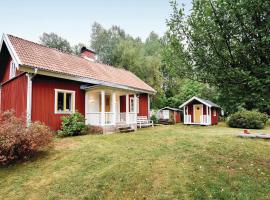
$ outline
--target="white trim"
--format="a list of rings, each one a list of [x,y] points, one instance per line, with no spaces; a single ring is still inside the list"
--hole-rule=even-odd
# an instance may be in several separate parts
[[[116,122],[116,94],[114,91],[112,94],[112,114],[113,112],[112,124],[115,124]]]
[[[32,106],[32,81],[33,75],[31,74],[26,74],[27,78],[27,103],[26,114],[26,118],[27,126],[29,126],[31,122],[31,118]]]
[[[71,114],[75,112],[76,111],[75,102],[76,97],[75,99],[76,92],[72,90],[58,89],[54,89],[55,91],[54,109],[54,114]],[[57,102],[58,92],[69,93],[73,94],[72,95],[71,97],[72,99],[72,110],[70,111],[58,111],[57,108]]]
[[[9,75],[9,79],[11,79],[15,77],[16,76],[16,72],[17,68],[15,63],[14,63],[12,59],[9,65],[10,65],[9,68],[10,66]],[[13,68],[14,66],[15,68],[16,69]]]
[[[39,68],[37,75],[38,74],[48,76],[65,79],[72,80],[76,81],[81,82],[99,85],[100,86],[88,86],[90,87],[85,86],[80,88],[85,90],[90,88],[102,86],[106,86],[112,88],[116,88],[120,89],[133,91],[141,93],[146,93],[155,94],[156,92],[149,91],[132,87],[114,83],[108,82],[90,78],[83,77],[72,75],[65,74],[60,72],[53,72],[48,70],[42,69]],[[20,68],[21,72],[22,71],[33,73],[34,71],[34,67],[27,66],[25,65],[21,65]]]
[[[210,111],[210,125],[212,125],[212,109],[210,108],[209,107]]]
[[[19,66],[20,64],[21,66],[21,62],[16,52],[11,43],[7,34],[3,34],[1,44],[0,51],[2,50],[2,46],[4,41],[6,45],[11,56],[13,61],[14,61],[18,70]]]
[[[195,96],[193,97],[187,101],[183,103],[183,104],[178,107],[181,108],[194,100],[196,100],[202,103],[203,104],[208,105],[206,106],[213,107],[211,105],[205,102],[199,98]]]
[[[126,124],[129,124],[129,120],[130,122],[129,117],[129,94],[126,94]]]

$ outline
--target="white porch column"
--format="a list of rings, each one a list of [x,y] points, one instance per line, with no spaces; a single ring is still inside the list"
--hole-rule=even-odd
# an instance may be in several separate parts
[[[206,104],[206,124],[210,123],[209,122],[209,108]]]
[[[126,94],[126,124],[129,124],[129,94]]]
[[[105,125],[105,92],[103,89],[101,92],[101,124],[102,126]]]
[[[137,109],[138,109],[137,106],[137,97],[135,93],[134,96],[134,121],[136,124],[137,120],[137,112],[138,114]]]
[[[113,114],[112,119],[112,124],[115,124],[116,122],[116,94],[114,91],[112,94],[112,110]]]
[[[26,107],[27,105],[26,112],[26,118],[27,126],[29,126],[31,122],[32,105],[32,81],[33,75],[28,73],[27,74],[27,103]]]
[[[209,121],[209,125],[213,124],[212,123],[212,114],[211,107],[209,107],[210,111]]]
[[[183,108],[183,118],[184,116],[183,122],[186,123],[186,118],[185,105]]]
[[[150,98],[149,94],[147,94],[148,104],[148,118],[149,120],[151,116],[150,115]]]

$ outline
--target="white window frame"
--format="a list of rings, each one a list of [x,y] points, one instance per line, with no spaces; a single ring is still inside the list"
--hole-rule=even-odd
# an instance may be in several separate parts
[[[11,79],[15,77],[16,75],[16,69],[17,71],[16,65],[12,60],[10,63],[10,67],[9,78]]]
[[[71,90],[55,89],[55,103],[54,101],[55,107],[55,114],[71,114],[75,112],[75,91]],[[72,94],[71,97],[72,104],[71,106],[72,110],[70,111],[59,111],[57,107],[58,105],[57,106],[58,98],[58,94],[59,92],[64,93],[64,104],[63,106],[65,110],[65,97],[67,93],[71,93]]]
[[[130,112],[134,113],[135,111],[134,98],[135,97],[130,97],[130,102],[129,100],[130,106]],[[133,111],[132,109],[133,107]]]

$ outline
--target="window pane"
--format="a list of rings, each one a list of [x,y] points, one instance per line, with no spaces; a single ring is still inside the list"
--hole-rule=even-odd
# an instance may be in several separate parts
[[[64,106],[64,93],[62,92],[58,92],[57,99],[57,110],[59,111],[63,111],[64,109],[63,110]]]
[[[66,111],[71,111],[72,109],[72,94],[70,93],[66,93]]]

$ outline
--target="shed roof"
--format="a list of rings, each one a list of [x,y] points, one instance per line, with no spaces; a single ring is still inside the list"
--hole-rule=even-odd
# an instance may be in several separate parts
[[[181,108],[185,106],[194,100],[196,100],[210,107],[215,107],[220,108],[220,106],[216,104],[209,100],[203,99],[195,96],[193,97],[187,101],[183,103],[183,104],[178,107]]]

